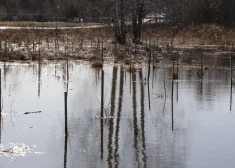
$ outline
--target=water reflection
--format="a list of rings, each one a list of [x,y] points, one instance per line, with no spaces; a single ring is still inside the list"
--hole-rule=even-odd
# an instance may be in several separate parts
[[[119,91],[118,108],[116,119],[116,123],[115,138],[115,143],[114,158],[115,168],[118,168],[119,166],[119,152],[118,154],[119,146],[119,137],[120,125],[121,117],[122,107],[123,99],[123,95],[124,89],[123,91],[124,79],[124,69],[122,66],[120,69],[120,78]]]
[[[39,60],[38,65],[38,96],[40,99],[40,95],[41,81],[41,65]]]
[[[65,133],[64,138],[65,136],[64,141],[64,168],[68,167],[67,166],[67,147],[68,141],[67,143],[68,137],[68,127],[67,120],[68,122],[67,115],[67,111],[68,113],[67,108],[67,102],[68,96],[67,92],[64,92],[64,107],[65,111],[64,109],[65,117]]]
[[[103,134],[104,130],[103,132],[104,120],[103,121],[104,117],[104,71],[102,67],[101,78],[101,102],[100,115],[100,119],[101,135],[101,139],[100,137],[101,141],[101,146],[100,144],[101,148],[101,161],[103,158]]]
[[[133,105],[132,103],[133,111],[133,129],[134,133],[133,140],[133,146],[135,150],[135,161],[136,161],[138,165],[135,165],[139,167],[140,166],[139,157],[138,139],[139,129],[138,131],[137,116],[137,110],[136,93],[136,72],[135,68],[132,72],[132,87]]]
[[[104,66],[101,76],[88,65],[77,62],[69,62],[69,65],[64,62],[41,65],[40,76],[42,81],[39,88],[39,73],[37,64],[3,64],[0,68],[4,68],[3,81],[2,98],[4,103],[0,117],[1,128],[4,120],[4,128],[0,130],[1,143],[0,148],[0,156],[2,149],[11,143],[26,143],[35,147],[33,151],[27,151],[26,156],[21,156],[12,163],[8,157],[0,157],[0,165],[4,167],[14,168],[19,166],[26,167],[64,167],[68,168],[79,167],[170,167],[178,168],[190,167],[205,167],[226,165],[227,168],[234,162],[231,156],[235,156],[235,151],[230,147],[235,145],[233,140],[235,133],[233,129],[235,125],[233,112],[229,113],[232,94],[228,70],[207,70],[202,83],[193,70],[180,69],[181,76],[178,81],[172,82],[170,77],[173,68],[154,69],[149,82],[145,85],[148,74],[148,68],[144,65],[131,73],[125,71],[125,67],[108,65]],[[174,103],[176,95],[171,96],[175,88],[180,96],[178,103]],[[25,115],[24,112],[41,110],[43,112]],[[65,119],[65,97],[67,104],[67,119]],[[69,92],[68,96],[64,96],[64,90]],[[101,118],[101,112],[103,108],[105,115]],[[65,136],[67,127],[70,136]],[[40,100],[37,96],[40,87]],[[175,82],[181,87],[174,86]],[[156,99],[156,95],[162,95]],[[203,89],[200,88],[203,83]],[[213,159],[218,157],[222,159]]]
[[[118,68],[115,66],[113,66],[112,84],[111,87],[111,104],[110,115],[109,126],[108,147],[107,145],[108,152],[108,156],[107,160],[109,168],[110,167],[112,167],[113,155],[113,150],[112,143],[113,133],[114,121],[112,118],[114,115],[115,108],[116,92],[117,73]]]
[[[141,124],[142,146],[142,156],[143,154],[142,160],[144,164],[143,165],[144,168],[146,167],[147,156],[146,155],[146,150],[145,135],[145,117],[144,102],[144,82],[143,80],[142,67],[139,72],[140,88],[140,100],[141,98],[140,102],[141,110],[140,109],[141,113]],[[153,75],[154,73],[154,68],[153,70]]]

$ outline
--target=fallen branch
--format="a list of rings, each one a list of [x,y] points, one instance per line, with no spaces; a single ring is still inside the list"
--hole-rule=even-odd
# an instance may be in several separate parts
[[[27,114],[37,113],[41,113],[41,111],[36,111],[34,112],[24,112],[25,116]]]

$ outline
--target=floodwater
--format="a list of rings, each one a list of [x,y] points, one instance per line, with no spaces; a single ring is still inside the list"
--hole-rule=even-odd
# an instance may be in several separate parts
[[[101,71],[95,70],[85,63],[69,62],[67,74],[66,69],[66,61],[39,66],[35,64],[19,64],[11,63],[1,64],[2,107],[0,141],[0,168],[54,168],[65,167],[69,168],[86,167],[147,167],[170,168],[219,168],[223,167],[230,168],[234,167],[235,145],[235,113],[233,102],[230,81],[230,69],[212,69],[204,70],[205,74],[202,81],[198,76],[194,69],[179,69],[179,80],[174,82],[172,95],[172,84],[171,80],[172,68],[157,68],[150,73],[150,81],[148,82],[148,68],[144,65],[131,74],[120,66],[104,65],[104,116],[101,120]],[[229,67],[229,57],[220,58],[207,56],[204,60],[204,65],[214,62]],[[65,136],[65,91],[69,92],[67,98],[67,123],[68,135]]]

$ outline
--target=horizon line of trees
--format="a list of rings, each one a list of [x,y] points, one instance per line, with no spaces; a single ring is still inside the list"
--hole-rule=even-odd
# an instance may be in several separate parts
[[[124,0],[121,8],[123,17],[126,18],[134,14],[136,14],[136,10],[132,10],[139,4],[142,4],[142,9],[139,8],[139,10],[143,10],[142,18],[150,13],[164,13],[169,20],[180,23],[184,24],[195,23],[213,23],[225,25],[233,25],[235,20],[235,0]],[[40,13],[42,15],[48,15],[63,16],[69,18],[82,17],[91,17],[95,18],[102,17],[110,17],[114,18],[113,12],[117,9],[117,4],[120,5],[122,0],[39,0],[0,0],[0,13],[5,13],[13,15],[18,15],[19,13],[30,14]],[[135,19],[139,20],[138,18]]]

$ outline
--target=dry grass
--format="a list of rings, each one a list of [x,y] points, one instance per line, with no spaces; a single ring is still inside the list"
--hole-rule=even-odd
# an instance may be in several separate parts
[[[85,26],[95,24],[85,23],[80,24],[74,23],[51,23],[27,22],[1,22],[0,26],[11,26],[26,27],[35,26],[42,27],[42,29],[16,29],[14,30],[10,29],[0,30],[0,60],[4,61],[11,60],[37,60],[40,50],[41,58],[44,59],[56,60],[61,59],[84,59],[89,61],[92,63],[92,67],[101,67],[101,47],[103,42],[104,50],[103,49],[105,60],[115,57],[116,62],[120,61],[129,66],[131,57],[133,62],[144,62],[148,57],[148,53],[145,48],[150,46],[152,52],[153,51],[158,52],[161,57],[164,57],[162,53],[167,53],[167,49],[171,48],[172,57],[168,57],[172,60],[176,60],[177,58],[174,52],[175,48],[169,45],[171,41],[171,27],[169,26],[164,28],[163,26],[158,27],[150,26],[143,26],[142,44],[134,45],[131,41],[132,36],[130,27],[127,28],[127,37],[128,45],[124,46],[117,46],[117,53],[115,49],[114,38],[113,27],[109,26],[100,28],[63,29],[59,27],[74,27],[82,25]],[[227,50],[234,42],[235,30],[213,25],[200,25],[196,26],[189,26],[179,31],[174,40],[174,46],[181,45],[204,45],[211,44],[216,45],[221,50]],[[182,62],[187,63],[192,63],[192,55],[186,55],[182,57]],[[56,29],[43,29],[43,27],[53,27],[57,24],[58,28]],[[155,63],[159,63],[163,59],[155,58]]]
[[[234,38],[235,34],[235,30],[231,28],[226,28],[222,26],[211,24],[200,24],[200,25],[193,26],[195,25],[187,26],[183,27],[185,28],[181,28],[176,36],[174,41],[174,45],[219,45],[217,46],[224,45],[230,45],[235,44]],[[153,25],[149,25],[145,27],[145,31],[143,32],[144,40],[147,36],[147,38],[151,39],[156,42],[157,38],[158,40],[160,45],[169,45],[172,37],[171,35],[173,30],[172,30],[174,26],[168,25],[159,25],[161,26]]]
[[[94,68],[102,68],[102,64],[101,61],[95,61],[91,63],[91,66]]]

